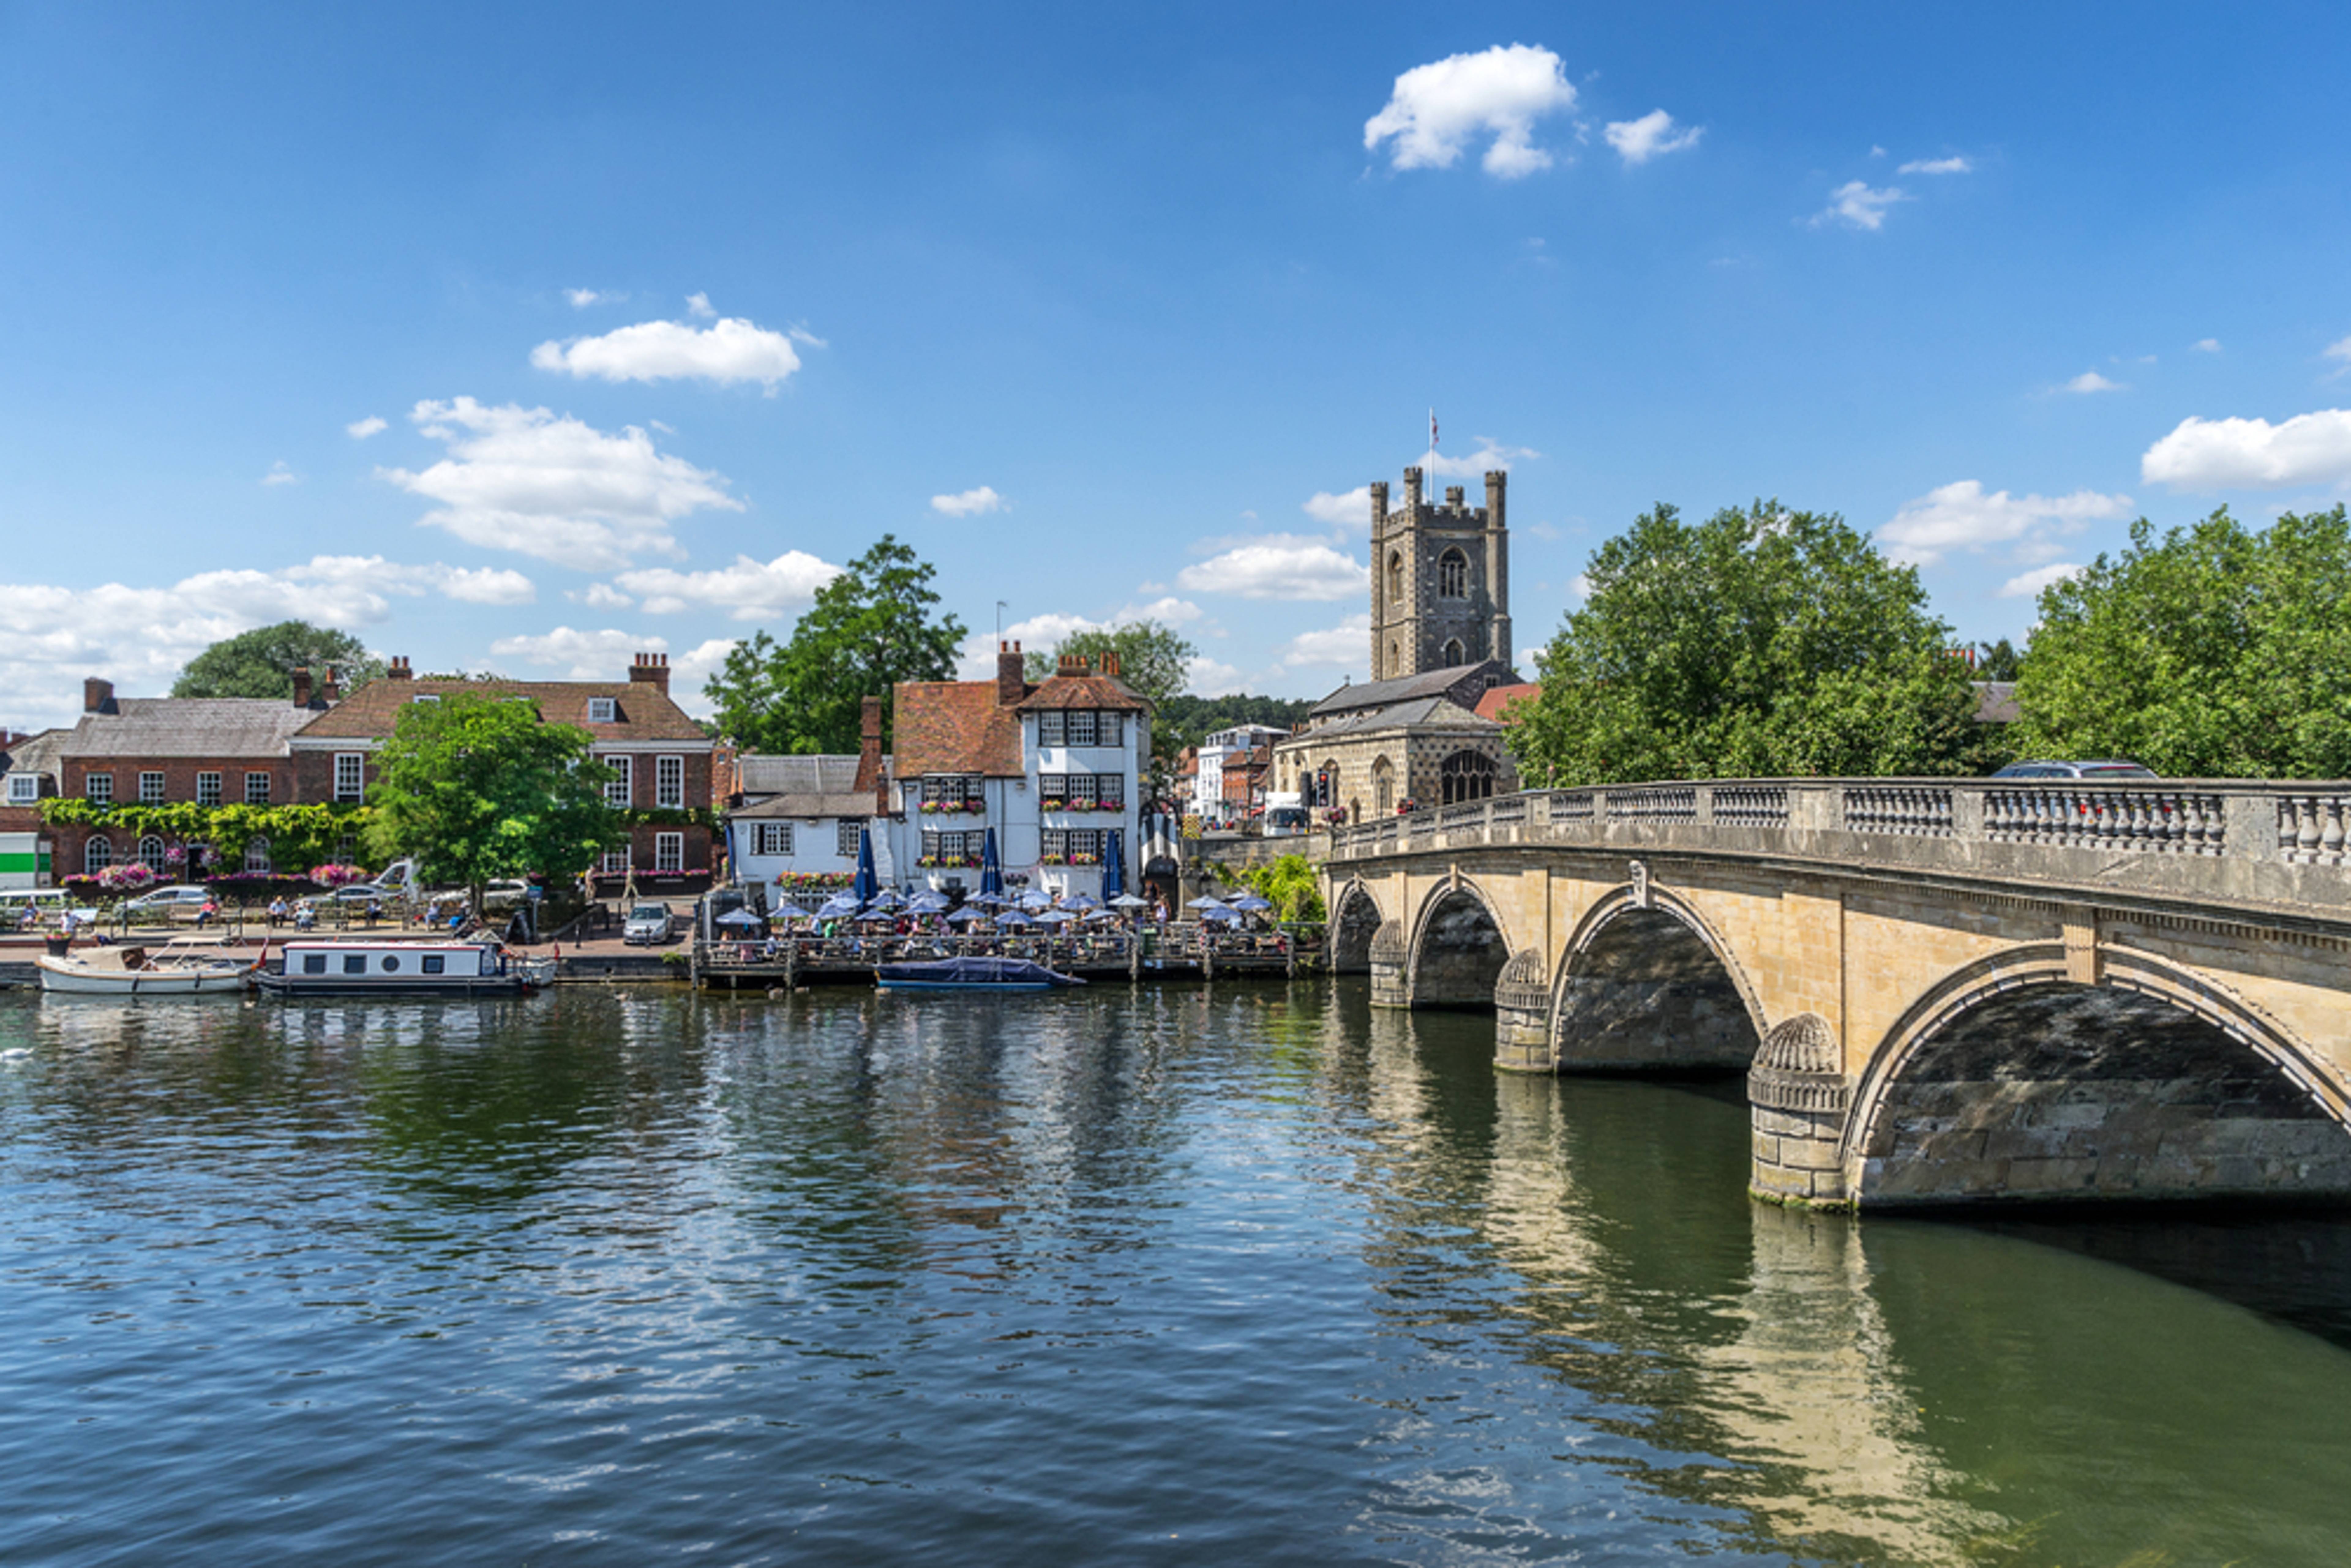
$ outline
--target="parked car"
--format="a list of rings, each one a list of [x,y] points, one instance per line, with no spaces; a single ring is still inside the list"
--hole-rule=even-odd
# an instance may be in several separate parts
[[[376,883],[363,883],[348,884],[335,890],[330,895],[334,903],[350,905],[354,904],[363,906],[371,903],[381,903],[388,910],[402,901],[398,891]]]
[[[629,945],[658,945],[671,939],[674,924],[672,911],[666,904],[656,902],[643,902],[632,906],[622,926],[622,941]]]
[[[530,885],[524,880],[503,879],[490,882],[486,885],[483,896],[483,908],[486,913],[509,911],[528,899]]]
[[[1999,769],[1991,777],[1997,779],[2153,779],[2159,776],[2140,764],[2121,759],[2074,761],[2037,760],[2013,762]]]
[[[133,918],[193,918],[213,897],[209,888],[196,884],[179,884],[152,890],[126,901],[120,907],[121,913]]]

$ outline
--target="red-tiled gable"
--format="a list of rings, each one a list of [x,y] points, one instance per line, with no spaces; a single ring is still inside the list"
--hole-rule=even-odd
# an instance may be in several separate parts
[[[1531,701],[1540,692],[1540,683],[1523,683],[1496,686],[1488,690],[1478,702],[1474,710],[1479,716],[1503,723],[1510,722],[1506,711],[1521,701]]]
[[[996,681],[979,682],[900,683],[894,689],[893,775],[901,779],[914,779],[927,774],[973,774],[1016,778],[1023,773],[1020,726],[1014,707],[998,706]]]
[[[1149,712],[1150,705],[1116,676],[1065,674],[1056,674],[1034,688],[1029,695],[1018,705],[1018,711],[1080,710]]]
[[[620,741],[671,741],[711,744],[701,727],[652,682],[526,682],[378,678],[309,721],[298,733],[303,739],[382,739],[392,735],[402,708],[420,695],[473,695],[496,699],[519,696],[532,701],[544,722],[578,726],[598,739]],[[591,698],[611,698],[616,717],[611,722],[591,722],[589,716]]]

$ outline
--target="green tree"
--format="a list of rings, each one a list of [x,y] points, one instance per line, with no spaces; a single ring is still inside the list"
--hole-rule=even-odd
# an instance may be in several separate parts
[[[347,691],[382,675],[385,664],[351,634],[295,620],[258,628],[214,643],[188,662],[169,693],[173,697],[246,697],[291,700],[294,670],[308,667],[321,683],[331,667]]]
[[[861,700],[871,695],[883,699],[885,745],[893,721],[893,687],[896,683],[950,679],[964,626],[954,615],[933,618],[940,596],[930,587],[935,570],[887,533],[820,591],[785,643],[778,643],[764,631],[735,646],[704,689],[714,703],[718,728],[746,750],[766,753],[856,753],[861,744]]]
[[[1541,695],[1519,706],[1508,737],[1524,775],[1538,783],[1573,784],[1687,778],[1978,773],[1998,757],[2001,738],[1975,721],[1970,667],[1948,653],[1949,628],[1930,614],[1914,568],[1891,564],[1842,518],[1761,502],[1691,526],[1662,504],[1594,552],[1588,565],[1589,595],[1539,657]]]
[[[1148,619],[1103,629],[1089,629],[1074,632],[1049,650],[1029,652],[1025,674],[1030,682],[1041,682],[1053,673],[1061,656],[1079,656],[1097,661],[1104,652],[1116,653],[1121,668],[1121,679],[1158,710],[1183,691],[1189,682],[1188,664],[1198,653],[1196,646],[1171,628]]]
[[[1975,664],[1975,677],[1980,680],[2013,682],[2018,678],[2022,667],[2022,655],[2007,637],[1992,643],[1974,643]]]
[[[378,781],[370,794],[377,813],[369,840],[381,858],[413,855],[425,879],[466,885],[478,915],[484,886],[494,879],[542,873],[553,878],[575,877],[625,831],[601,792],[615,775],[590,755],[590,736],[576,727],[542,724],[534,704],[455,693],[438,702],[403,705],[396,730],[380,754]]]
[[[2016,695],[2022,717],[2012,728],[2022,754],[2069,758],[2128,758],[2173,777],[2336,779],[2351,775],[2351,525],[2342,506],[2324,513],[2283,515],[2261,533],[2248,530],[2222,508],[2199,523],[2157,534],[2145,518],[2132,525],[2129,548],[2115,559],[2103,554],[2079,575],[2044,589]]]
[[[1325,916],[1318,873],[1311,862],[1301,854],[1285,854],[1265,865],[1242,869],[1238,877],[1242,883],[1275,905],[1274,914],[1282,922],[1322,922]]]

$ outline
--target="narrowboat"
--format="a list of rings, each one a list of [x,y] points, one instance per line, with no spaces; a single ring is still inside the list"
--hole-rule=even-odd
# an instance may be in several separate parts
[[[184,938],[152,946],[137,943],[94,947],[61,956],[45,955],[36,957],[41,988],[49,993],[136,997],[241,994],[259,971],[264,951],[241,948],[223,939]]]
[[[517,994],[535,989],[551,978],[552,962],[512,955],[495,940],[372,940],[362,938],[304,938],[285,943],[283,972],[257,974],[256,983],[265,991],[285,997],[441,994],[467,996]]]

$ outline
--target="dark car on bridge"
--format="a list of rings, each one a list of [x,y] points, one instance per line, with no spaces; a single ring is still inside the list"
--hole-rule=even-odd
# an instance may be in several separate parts
[[[1991,777],[1998,779],[2151,779],[2159,777],[2143,765],[2122,759],[2078,761],[2031,760],[2015,762],[2000,768]]]

